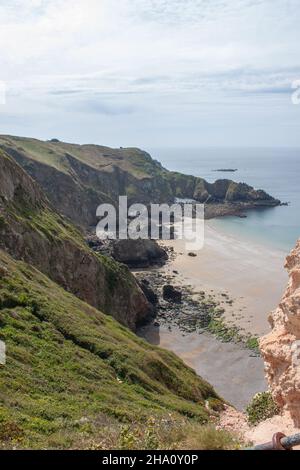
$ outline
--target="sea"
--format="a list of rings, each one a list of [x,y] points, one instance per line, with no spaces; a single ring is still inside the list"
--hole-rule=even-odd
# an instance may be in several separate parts
[[[288,206],[252,210],[247,212],[247,218],[241,218],[230,216],[215,219],[212,223],[224,233],[235,235],[246,240],[253,241],[287,252],[293,248],[297,239],[300,238],[300,148],[210,148],[189,149],[179,148],[157,148],[147,149],[152,157],[160,161],[167,169],[205,178],[209,182],[224,178],[246,183],[258,189],[262,189],[283,202],[288,202]],[[237,169],[237,172],[216,172],[217,169]]]

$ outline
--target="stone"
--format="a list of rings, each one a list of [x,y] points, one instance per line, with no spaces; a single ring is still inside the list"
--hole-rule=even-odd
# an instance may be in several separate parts
[[[133,240],[129,239],[127,240],[118,240],[113,243],[112,254],[114,259],[127,265],[131,268],[147,268],[153,265],[163,265],[169,257],[166,252],[155,240],[143,239]]]
[[[155,307],[157,306],[158,302],[158,297],[157,295],[151,287],[149,281],[145,279],[142,279],[139,283],[140,286],[147,300]]]
[[[182,301],[182,293],[178,290],[175,289],[174,286],[168,284],[163,286],[163,296],[164,300],[170,301],[176,303],[181,303]]]

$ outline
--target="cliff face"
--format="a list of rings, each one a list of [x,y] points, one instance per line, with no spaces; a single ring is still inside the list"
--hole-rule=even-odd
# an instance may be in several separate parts
[[[16,259],[21,259],[34,266],[68,291],[102,311],[113,316],[119,321],[132,329],[146,320],[151,312],[151,308],[135,279],[126,267],[108,258],[96,254],[87,247],[80,233],[66,220],[58,214],[50,205],[42,191],[30,176],[10,158],[0,151],[0,247]]]
[[[85,227],[96,225],[96,209],[100,203],[111,202],[117,205],[119,195],[128,195],[128,204],[137,203],[173,203],[175,197],[193,199],[198,202],[206,204],[208,217],[232,214],[242,210],[262,206],[276,206],[280,202],[263,191],[257,190],[243,183],[236,183],[230,180],[219,180],[211,184],[201,178],[168,171],[164,168],[147,153],[135,148],[115,149],[94,145],[78,145],[59,142],[45,142],[34,139],[27,139],[18,137],[0,136],[0,147],[22,166],[39,184],[43,189],[51,202],[58,211],[80,226]]]
[[[279,306],[270,316],[269,320],[272,327],[272,331],[260,340],[260,347],[265,363],[267,377],[274,398],[280,407],[289,412],[296,426],[300,427],[300,239],[295,248],[287,258],[286,265],[289,275],[289,283]]]

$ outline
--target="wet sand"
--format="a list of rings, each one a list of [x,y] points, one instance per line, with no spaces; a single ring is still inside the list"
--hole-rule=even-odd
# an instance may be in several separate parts
[[[270,328],[267,319],[269,314],[278,304],[286,285],[288,277],[284,267],[285,258],[288,253],[243,240],[233,236],[226,235],[215,229],[213,221],[207,221],[205,225],[205,240],[203,249],[197,252],[197,257],[190,257],[185,249],[185,243],[181,240],[164,241],[164,246],[173,247],[175,256],[161,271],[167,275],[171,274],[174,270],[178,272],[175,284],[183,288],[187,285],[191,286],[195,291],[203,290],[211,294],[220,301],[225,313],[224,319],[229,324],[236,325],[247,333],[260,336],[268,332]],[[228,294],[229,298],[233,300],[232,306],[223,298],[224,293]]]
[[[218,394],[239,410],[244,410],[247,405],[255,393],[263,391],[267,389],[267,385],[264,377],[264,366],[261,358],[253,355],[250,351],[245,349],[240,345],[232,343],[223,343],[210,334],[206,333],[201,334],[195,333],[189,333],[184,335],[179,331],[173,328],[169,332],[168,327],[160,326],[159,328],[150,325],[140,330],[139,334],[151,343],[172,351],[180,357],[185,363],[191,367],[203,378],[213,385]]]
[[[224,320],[230,325],[237,325],[242,332],[256,336],[261,336],[270,330],[267,319],[269,314],[278,304],[287,282],[287,275],[284,269],[284,263],[287,253],[223,234],[214,227],[213,220],[205,223],[205,241],[203,249],[197,252],[195,257],[189,256],[185,248],[185,243],[181,240],[163,241],[164,245],[174,250],[169,262],[159,270],[165,278],[173,278],[175,286],[183,290],[187,287],[194,292],[204,291],[218,300],[225,311]],[[174,352],[200,375],[213,385],[220,395],[239,410],[244,410],[254,394],[267,389],[263,360],[246,349],[240,344],[222,342],[209,333],[183,333],[172,326],[172,330],[167,324],[156,327],[150,325],[142,329],[140,334],[151,343]]]

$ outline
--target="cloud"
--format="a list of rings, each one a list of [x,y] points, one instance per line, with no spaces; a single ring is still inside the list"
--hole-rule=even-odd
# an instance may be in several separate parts
[[[13,0],[9,2],[0,0],[0,79],[7,83],[7,114],[26,109],[28,113],[44,113],[46,123],[52,109],[58,108],[62,114],[71,109],[78,113],[107,116],[107,126],[114,125],[111,118],[126,119],[131,115],[131,126],[126,130],[135,136],[135,129],[140,128],[140,134],[156,138],[156,125],[148,133],[151,119],[163,127],[177,116],[176,129],[188,125],[181,117],[186,114],[202,123],[203,106],[210,119],[223,113],[223,106],[230,101],[237,107],[244,107],[254,95],[259,110],[273,96],[277,106],[287,107],[287,93],[293,80],[300,78],[299,27],[300,14],[297,0],[71,0]],[[232,112],[231,120],[241,126],[241,118]],[[145,130],[141,130],[140,112],[144,116]],[[245,136],[248,125],[245,118]]]

